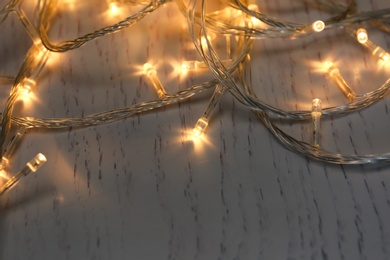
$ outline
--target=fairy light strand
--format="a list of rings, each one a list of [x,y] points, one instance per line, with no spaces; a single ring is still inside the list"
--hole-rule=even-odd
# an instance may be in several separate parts
[[[331,62],[327,62],[325,65],[326,69],[327,72],[330,77],[336,84],[346,97],[351,101],[355,100],[356,96],[356,94],[352,88],[347,84],[345,80],[342,76],[338,68]]]
[[[266,15],[257,5],[237,0],[229,0],[223,9],[207,13],[207,6],[205,0],[179,0],[173,3],[167,0],[139,1],[120,1],[121,6],[134,4],[143,5],[140,11],[116,23],[86,34],[75,39],[54,44],[48,37],[49,26],[56,21],[56,13],[61,6],[59,0],[47,1],[38,1],[35,12],[38,21],[31,22],[20,7],[24,0],[10,0],[0,12],[0,25],[13,13],[19,19],[33,42],[17,75],[0,75],[0,84],[12,84],[10,95],[3,109],[0,136],[0,155],[8,160],[10,156],[3,149],[12,124],[22,128],[36,128],[55,129],[71,127],[85,127],[108,123],[186,100],[210,88],[215,88],[208,107],[206,109],[207,115],[199,118],[205,122],[198,133],[202,134],[208,122],[210,112],[224,91],[228,92],[251,111],[255,112],[261,121],[279,141],[289,149],[309,157],[330,163],[351,164],[369,164],[383,162],[390,162],[390,153],[363,156],[338,154],[319,149],[319,125],[320,117],[348,114],[364,108],[381,100],[390,88],[390,80],[377,89],[362,95],[357,95],[345,81],[333,63],[328,64],[327,72],[350,101],[345,105],[321,108],[321,100],[315,99],[312,110],[302,111],[290,111],[271,106],[257,98],[250,83],[242,85],[237,78],[245,74],[245,70],[239,69],[244,64],[251,61],[247,58],[251,50],[253,41],[257,39],[305,37],[313,33],[320,33],[326,29],[343,28],[347,31],[355,31],[356,40],[384,62],[389,61],[390,56],[383,48],[370,41],[366,28],[352,29],[367,21],[375,25],[378,21],[387,21],[390,9],[384,9],[365,12],[358,12],[355,7],[355,1],[349,1],[348,5],[337,4],[332,1],[316,1],[318,6],[332,13],[328,20],[318,20],[307,24],[285,21]],[[140,103],[129,107],[115,109],[98,113],[81,118],[66,118],[48,119],[12,116],[14,104],[19,97],[35,89],[35,85],[40,83],[37,79],[51,52],[66,52],[79,48],[90,41],[135,25],[150,13],[155,12],[164,4],[176,4],[187,20],[189,35],[202,60],[189,60],[183,62],[182,69],[208,69],[213,75],[214,79],[174,93],[167,94],[157,75],[157,70],[149,63],[144,64],[144,74],[156,91],[158,98],[154,100]],[[271,120],[276,117],[303,121],[312,119],[315,134],[313,145],[297,140],[276,127]],[[226,56],[222,57],[215,51],[213,42],[215,37],[224,37],[226,41]],[[113,14],[118,12],[118,1],[107,1],[107,7]],[[379,29],[390,31],[390,22],[378,24]],[[235,46],[231,39],[236,36]],[[78,3],[72,3],[73,8]]]
[[[212,111],[213,111],[215,107],[219,102],[225,90],[222,86],[218,84],[215,89],[209,102],[209,103],[206,108],[202,115],[198,120],[194,127],[193,132],[196,138],[199,138],[203,134],[207,127],[208,126]]]

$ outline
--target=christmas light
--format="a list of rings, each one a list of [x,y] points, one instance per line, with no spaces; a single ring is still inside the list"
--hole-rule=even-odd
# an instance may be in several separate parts
[[[194,136],[197,138],[201,137],[201,136],[207,128],[211,114],[214,108],[218,103],[223,95],[224,91],[223,87],[221,85],[217,85],[210,100],[208,105],[205,110],[202,116],[198,120],[193,130]]]
[[[22,99],[26,101],[29,97],[30,94],[32,90],[36,85],[36,83],[33,79],[27,78],[25,78],[20,84],[20,94],[22,97]]]
[[[118,13],[118,3],[114,2],[111,2],[109,5],[110,12],[115,15],[116,14]]]
[[[323,21],[319,20],[317,21],[316,21],[312,24],[312,28],[315,32],[319,32],[323,31],[325,27],[325,23]]]
[[[327,69],[326,70],[329,75],[340,89],[349,100],[352,101],[356,98],[356,94],[355,93],[350,86],[346,83],[344,79],[340,73],[339,69],[331,62],[327,62],[325,65]]]
[[[258,5],[254,4],[250,4],[249,6],[248,4],[248,10],[255,11],[255,12],[259,12],[259,10]],[[252,24],[255,26],[259,26],[261,24],[260,20],[255,17],[252,16],[251,19]]]
[[[202,137],[201,136],[207,127],[208,125],[208,118],[204,117],[200,117],[202,118],[199,118],[193,130],[193,133],[196,138]]]
[[[0,14],[3,19],[8,19],[11,13],[17,17],[31,39],[32,43],[19,70],[16,75],[0,75],[0,84],[10,85],[11,89],[2,113],[2,124],[0,132],[1,169],[6,170],[9,160],[12,160],[15,148],[20,142],[26,128],[41,128],[53,131],[57,129],[94,126],[119,120],[179,102],[184,102],[191,97],[214,87],[215,89],[204,112],[195,125],[193,135],[200,138],[208,126],[212,112],[226,90],[247,109],[256,113],[259,119],[281,143],[291,150],[311,158],[331,163],[348,164],[390,163],[390,154],[368,155],[347,155],[323,150],[320,146],[320,121],[322,117],[348,114],[368,106],[380,100],[390,89],[390,79],[374,91],[357,96],[353,89],[346,83],[339,70],[333,63],[326,63],[325,68],[327,73],[349,100],[348,104],[322,109],[321,99],[313,99],[311,110],[303,111],[285,110],[266,103],[256,97],[253,82],[246,82],[247,69],[242,68],[252,60],[246,58],[252,50],[253,41],[257,39],[263,40],[281,38],[285,40],[302,38],[323,30],[344,29],[346,33],[353,32],[353,36],[376,57],[385,62],[390,61],[390,54],[370,40],[366,28],[355,29],[363,25],[388,19],[389,12],[378,10],[359,12],[352,1],[344,9],[342,5],[327,5],[328,1],[317,1],[313,3],[319,8],[330,11],[328,19],[306,24],[289,22],[260,12],[257,4],[240,1],[228,1],[209,13],[206,4],[192,0],[187,1],[141,0],[122,1],[110,0],[104,4],[104,15],[116,20],[112,24],[77,37],[76,39],[55,43],[50,40],[49,30],[59,17],[58,13],[64,8],[75,10],[81,1],[65,0],[62,5],[56,1],[39,1],[35,8],[33,21],[23,12],[23,0],[9,1]],[[199,56],[183,61],[181,68],[185,70],[197,70],[203,73],[209,70],[212,79],[168,95],[158,76],[157,69],[150,63],[143,64],[143,74],[156,91],[158,98],[127,107],[104,111],[80,118],[63,118],[47,119],[28,117],[18,117],[13,114],[14,105],[19,98],[29,96],[30,92],[35,90],[37,85],[46,80],[44,76],[38,80],[42,67],[49,66],[50,54],[67,52],[80,48],[89,42],[137,24],[148,15],[159,10],[165,4],[176,5],[187,20],[188,34]],[[275,118],[300,121],[312,120],[313,128],[313,146],[292,137],[275,126],[273,122]],[[11,187],[23,176],[38,169],[47,159],[40,153],[19,173],[2,188],[1,193]],[[131,15],[120,20],[117,15],[125,4],[142,6]],[[19,130],[10,141],[8,136],[16,126]],[[382,23],[380,28],[389,29],[387,23]],[[155,61],[161,57],[150,57]],[[226,47],[216,49],[225,43]],[[262,53],[252,53],[261,57]]]
[[[363,44],[367,42],[368,38],[368,35],[366,29],[362,28],[359,28],[356,33],[356,37],[359,43]]]
[[[155,89],[159,98],[164,98],[166,95],[167,94],[159,78],[158,77],[157,72],[154,68],[150,63],[145,63],[143,69],[144,67],[144,73],[148,79]]]
[[[356,32],[356,38],[359,43],[360,43],[370,51],[372,55],[376,56],[384,62],[388,62],[390,59],[390,54],[387,52],[381,47],[377,45],[368,39],[368,37],[367,30],[363,28],[359,28]]]
[[[47,160],[45,156],[39,152],[32,160],[27,163],[25,167],[14,176],[10,179],[1,187],[0,188],[0,195],[1,195],[6,191],[13,187],[21,178],[33,172],[36,172]]]

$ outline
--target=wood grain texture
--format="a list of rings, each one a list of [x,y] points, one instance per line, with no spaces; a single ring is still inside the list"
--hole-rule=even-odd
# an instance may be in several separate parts
[[[255,116],[227,93],[217,108],[207,130],[208,142],[196,145],[185,140],[186,131],[192,128],[205,107],[211,91],[186,102],[110,124],[90,128],[59,131],[32,131],[25,137],[12,162],[12,170],[16,171],[38,152],[46,154],[49,162],[38,172],[26,178],[15,188],[0,198],[0,259],[390,259],[390,166],[371,167],[330,165],[309,160],[285,149],[257,120]],[[78,117],[157,98],[153,88],[139,72],[145,61],[158,65],[158,74],[169,93],[211,78],[205,71],[178,76],[175,71],[177,60],[198,58],[189,40],[184,19],[173,3],[169,3],[134,26],[117,33],[95,40],[76,50],[61,54],[53,54],[39,77],[35,101],[27,104],[17,104],[15,115],[43,117]],[[255,41],[252,53],[251,80],[260,98],[271,104],[290,109],[309,109],[313,98],[320,97],[326,106],[346,103],[345,99],[332,81],[316,69],[317,63],[330,59],[337,61],[346,79],[360,95],[374,89],[387,81],[390,67],[383,67],[341,29],[294,41],[276,40]],[[366,154],[390,151],[389,96],[381,102],[353,115],[323,120],[322,145],[335,152]],[[55,41],[70,39],[111,23],[116,19],[106,16],[106,1],[93,1],[91,7],[84,2],[72,12],[61,10],[49,36]],[[16,73],[31,43],[17,18],[12,14],[0,28],[0,74]],[[329,15],[311,9],[309,3],[284,1],[258,2],[261,10],[290,21],[309,22]],[[310,122],[278,122],[279,126],[299,139],[310,141]],[[389,2],[377,0],[368,1],[360,0],[358,4],[359,11],[390,7]],[[372,40],[390,50],[390,37],[373,29]],[[10,86],[2,86],[2,103],[7,97]],[[23,8],[31,11],[32,3],[25,3]]]

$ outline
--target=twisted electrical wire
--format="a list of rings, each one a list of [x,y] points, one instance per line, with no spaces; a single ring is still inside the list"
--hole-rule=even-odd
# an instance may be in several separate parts
[[[151,1],[150,3],[137,13],[133,15],[128,17],[121,21],[113,25],[102,28],[93,32],[77,38],[73,40],[65,41],[57,44],[53,44],[49,39],[47,33],[48,28],[55,11],[57,5],[56,1],[49,1],[49,3],[45,3],[41,12],[39,22],[39,33],[42,41],[46,48],[51,51],[56,52],[64,52],[78,48],[82,46],[89,41],[102,37],[109,34],[114,33],[133,25],[145,17],[159,8],[163,4],[167,1],[165,0],[158,1]]]
[[[36,27],[31,23],[19,8],[23,0],[11,0],[0,12],[0,25],[11,12],[15,12],[19,17],[37,46],[33,46],[28,53],[23,64],[16,77],[8,75],[0,76],[0,83],[13,81],[13,85],[2,115],[2,127],[0,133],[0,154],[12,123],[21,127],[54,129],[84,127],[109,123],[183,101],[219,84],[227,90],[240,102],[256,114],[262,124],[288,149],[311,158],[331,163],[346,164],[362,164],[385,163],[390,162],[390,153],[371,155],[344,155],[330,152],[296,139],[279,129],[273,122],[274,117],[289,120],[308,120],[311,116],[311,111],[290,111],[271,106],[258,98],[253,91],[256,86],[242,78],[246,70],[246,59],[252,48],[252,44],[255,39],[282,38],[292,38],[305,37],[313,33],[311,24],[297,23],[278,19],[248,8],[247,4],[237,0],[225,0],[228,7],[236,11],[228,15],[222,10],[208,13],[205,0],[191,0],[186,4],[181,0],[175,2],[187,20],[189,34],[196,49],[214,77],[211,81],[192,86],[186,89],[159,99],[140,103],[133,106],[106,111],[80,118],[65,118],[49,119],[26,117],[12,117],[12,110],[19,93],[18,89],[23,79],[38,74],[46,62],[47,56],[36,59],[34,56],[40,43],[48,50],[55,52],[65,52],[79,48],[90,41],[121,30],[135,24],[149,14],[156,11],[160,6],[169,1],[163,0],[147,2],[141,1],[146,6],[136,13],[113,25],[105,27],[77,38],[55,44],[50,41],[47,34],[57,11],[58,5],[57,1],[39,0],[35,11],[38,18]],[[390,9],[376,10],[360,13],[356,10],[355,0],[350,0],[346,6],[330,0],[316,0],[312,2],[319,8],[326,10],[332,14],[325,22],[325,29],[337,29],[348,30],[353,25],[367,21],[385,32],[390,32]],[[324,108],[322,116],[337,116],[349,114],[369,106],[382,99],[389,92],[390,84],[390,79],[381,86],[375,90],[359,96],[355,100],[344,105]],[[210,32],[228,36],[237,36],[236,52],[232,63],[229,67],[225,66],[209,39]],[[251,17],[257,19],[266,24],[266,28],[256,28],[250,21]]]

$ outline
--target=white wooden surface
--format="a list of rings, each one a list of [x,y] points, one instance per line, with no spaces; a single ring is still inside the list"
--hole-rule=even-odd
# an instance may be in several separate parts
[[[372,167],[330,165],[309,160],[283,148],[248,110],[226,93],[215,112],[206,133],[209,142],[195,145],[186,139],[186,132],[192,128],[208,102],[209,93],[190,101],[114,123],[90,128],[59,131],[32,131],[25,138],[12,161],[12,169],[16,171],[38,152],[46,154],[49,161],[37,173],[26,178],[16,187],[0,198],[0,259],[390,259],[390,166]],[[188,38],[184,19],[172,2],[130,28],[89,43],[77,50],[62,54],[53,54],[39,79],[33,102],[16,106],[15,115],[43,117],[77,117],[153,99],[157,97],[152,87],[138,71],[148,61],[158,65],[158,73],[167,90],[172,92],[211,78],[207,71],[178,76],[174,68],[179,60],[197,58]],[[328,60],[336,61],[347,81],[361,94],[379,87],[390,75],[390,67],[382,66],[349,36],[340,31],[330,31],[305,39],[293,41],[272,40],[256,41],[252,53],[252,81],[260,98],[272,104],[291,109],[309,109],[313,98],[320,97],[325,106],[345,103],[345,99],[331,80],[319,72],[316,64]],[[389,96],[367,110],[345,117],[323,120],[323,145],[328,149],[345,153],[376,153],[390,151]],[[62,10],[51,31],[53,41],[71,39],[117,20],[106,15],[106,1],[96,1],[90,6],[85,1],[73,11]],[[16,73],[31,42],[13,14],[0,28],[0,74]],[[308,22],[326,18],[327,14],[312,10],[307,2],[270,1],[258,3],[261,10],[290,21]],[[310,141],[310,123],[280,122],[279,126],[298,138]],[[389,1],[361,1],[357,3],[360,11],[389,7]],[[372,30],[372,40],[390,51],[390,36]],[[2,103],[7,97],[10,86],[2,86]],[[33,4],[27,2],[24,7],[28,13]]]

